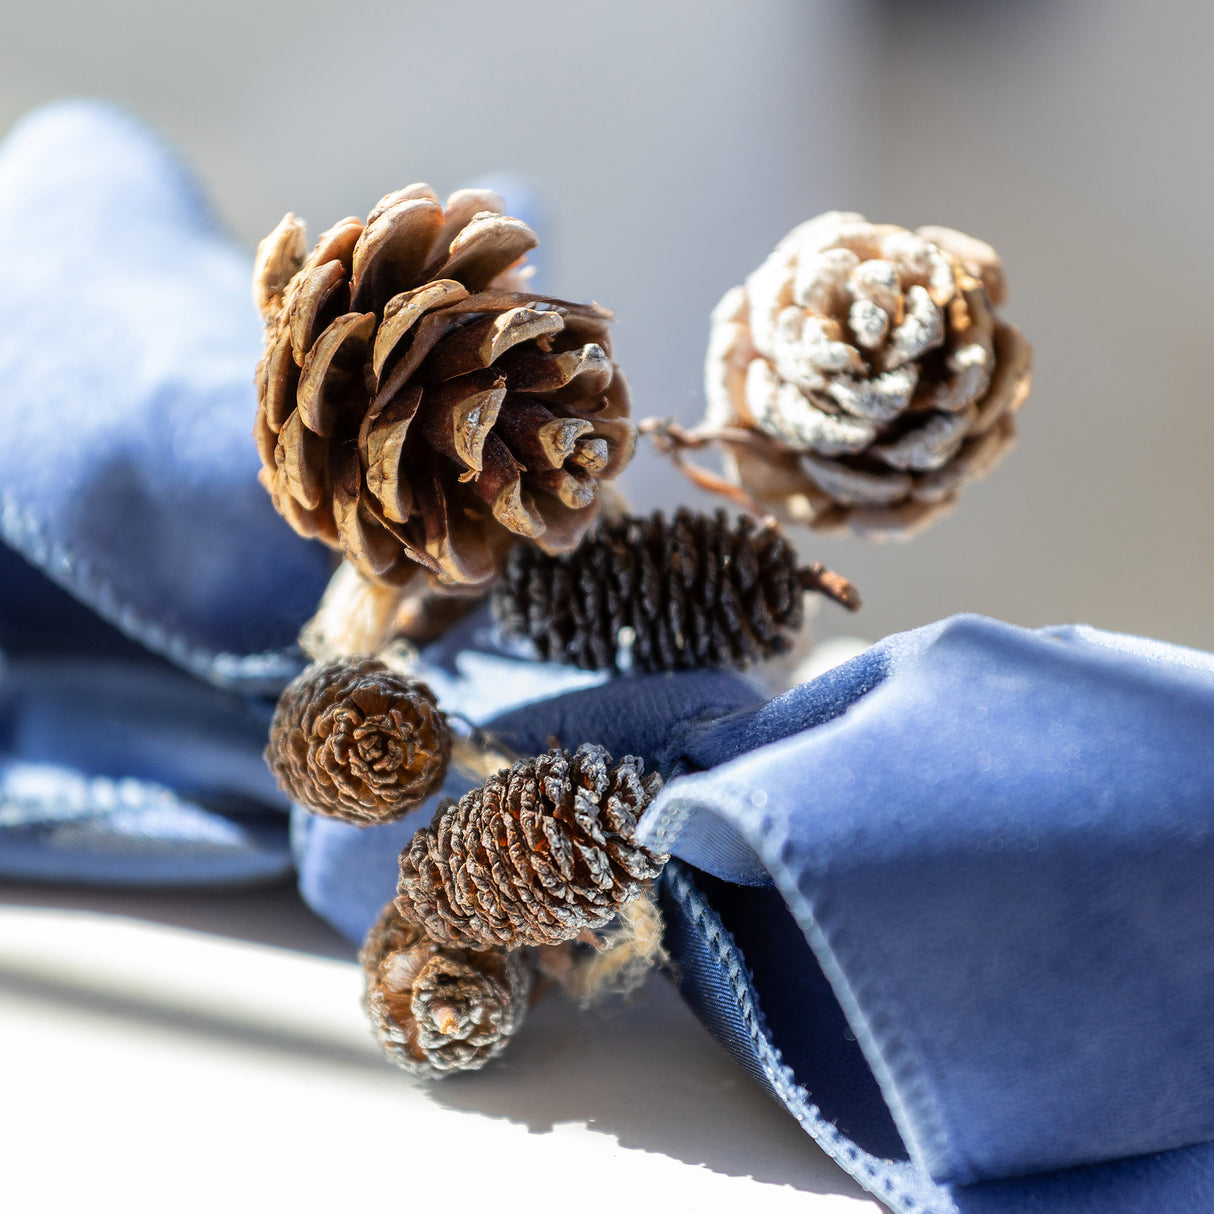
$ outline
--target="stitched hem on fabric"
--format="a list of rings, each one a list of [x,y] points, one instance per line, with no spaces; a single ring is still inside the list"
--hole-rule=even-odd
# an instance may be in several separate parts
[[[927,1170],[933,1162],[947,1158],[953,1140],[913,1050],[887,1010],[893,1002],[862,958],[863,949],[849,949],[850,966],[845,972],[818,925],[828,904],[824,900],[814,915],[784,859],[785,842],[771,840],[772,819],[764,817],[760,828],[744,813],[720,815],[714,807],[691,796],[679,796],[672,785],[671,795],[650,828],[652,838],[661,837],[663,850],[672,853],[693,809],[702,809],[724,819],[745,839],[769,874],[814,953],[853,1031],[886,1101],[895,1124],[915,1160]],[[837,943],[847,941],[846,930],[838,926],[833,933]],[[912,1106],[916,1116],[908,1115]]]
[[[0,789],[0,877],[121,888],[252,888],[286,877],[292,870],[290,850],[255,836],[239,823],[158,783],[131,777],[113,778],[52,770],[26,772],[27,781],[17,781],[18,787]],[[30,781],[45,786],[37,790],[19,786]]]
[[[865,1151],[826,1120],[795,1077],[772,1040],[748,972],[730,936],[676,862],[667,867],[664,879],[669,891],[696,926],[728,978],[735,1002],[749,1033],[754,1053],[775,1094],[817,1144],[862,1186],[902,1214],[957,1214],[957,1207],[941,1190],[927,1203],[908,1186],[900,1173],[913,1177],[916,1189],[932,1182],[911,1164],[880,1159]]]
[[[670,855],[687,822],[694,803],[688,800],[666,798],[664,802],[650,806],[642,819],[645,829],[638,837],[653,851]]]
[[[196,804],[181,800],[167,787],[131,777],[115,779],[102,776],[84,777],[56,771],[53,786],[44,796],[0,792],[0,829],[49,828],[110,815],[118,811],[173,808],[181,806],[200,811]]]
[[[804,901],[794,878],[783,862],[770,856],[763,858],[776,885],[812,949],[877,1080],[894,1121],[913,1158],[926,1168],[930,1162],[945,1158],[950,1140],[939,1108],[914,1055],[888,1009],[893,1001],[869,968],[856,962],[857,949],[848,949],[851,965],[845,973],[837,958],[837,947],[850,941],[845,928],[834,928],[834,945],[828,943],[818,924],[821,920],[834,918],[828,898],[820,898],[815,915]]]
[[[294,647],[249,654],[216,651],[196,644],[149,617],[120,593],[114,583],[98,573],[87,560],[76,555],[64,544],[50,538],[34,519],[17,505],[7,493],[0,493],[0,539],[58,584],[131,639],[213,685],[246,691],[275,690],[297,674],[303,660]]]

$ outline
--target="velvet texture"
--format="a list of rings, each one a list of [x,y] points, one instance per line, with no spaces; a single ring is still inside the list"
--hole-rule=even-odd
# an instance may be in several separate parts
[[[1214,658],[1175,647],[1073,627],[1035,631],[963,616],[887,640],[822,678],[769,701],[744,677],[716,672],[614,679],[542,666],[501,648],[483,616],[473,616],[423,657],[439,697],[524,752],[591,741],[643,756],[668,782],[641,826],[648,841],[674,853],[661,897],[684,996],[719,1040],[843,1166],[899,1213],[1183,1214],[1214,1207],[1214,755]],[[273,694],[302,662],[293,640],[327,579],[329,554],[293,536],[258,485],[250,431],[260,327],[249,300],[250,255],[225,239],[178,161],[134,122],[102,107],[70,103],[31,116],[0,149],[0,234],[7,287],[0,308],[0,874],[72,882],[216,885],[274,879],[295,868],[308,902],[356,943],[394,889],[397,852],[438,799],[396,825],[360,830],[285,806],[260,761]]]

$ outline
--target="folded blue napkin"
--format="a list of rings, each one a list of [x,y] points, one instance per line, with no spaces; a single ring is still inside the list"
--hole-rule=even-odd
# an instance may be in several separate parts
[[[425,674],[446,706],[488,726],[520,753],[594,740],[663,772],[667,785],[640,825],[646,843],[674,855],[660,889],[682,993],[711,1031],[831,1155],[898,1214],[1187,1213],[1214,1207],[1214,657],[1076,626],[1035,631],[963,616],[885,640],[851,662],[774,700],[726,671],[611,678],[532,663],[501,647],[486,616],[476,613],[423,655]],[[250,255],[225,238],[179,162],[135,122],[103,107],[73,102],[28,117],[0,149],[0,426],[0,874],[68,882],[215,886],[272,879],[295,869],[305,899],[356,944],[395,887],[397,853],[438,799],[397,824],[364,829],[312,817],[283,803],[260,759],[274,694],[303,663],[294,640],[328,579],[330,555],[280,522],[256,480],[251,377],[261,330],[249,298]],[[442,793],[458,796],[468,785],[452,774]]]

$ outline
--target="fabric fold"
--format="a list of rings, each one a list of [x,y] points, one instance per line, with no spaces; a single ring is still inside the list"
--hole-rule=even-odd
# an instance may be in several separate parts
[[[0,428],[0,539],[125,634],[210,682],[273,691],[299,667],[294,638],[324,589],[330,561],[321,546],[300,540],[278,517],[256,478],[258,459],[249,435],[255,408],[253,370],[260,353],[261,327],[249,294],[250,258],[220,230],[195,182],[173,153],[147,130],[118,112],[96,103],[66,102],[38,111],[17,126],[0,149],[0,254],[7,286],[0,298]]]
[[[641,825],[642,837],[711,872],[717,820],[746,841],[797,921],[867,1058],[912,1159],[937,1181],[958,1185],[1185,1147],[1214,1138],[1214,1029],[1206,1012],[1214,993],[1214,888],[1207,878],[1214,858],[1214,665],[1206,654],[1068,628],[1030,632],[976,617],[959,617],[884,643],[850,672],[859,683],[874,662],[887,662],[888,674],[841,715],[805,730],[771,742],[665,789]],[[736,721],[728,725],[726,753],[736,751]],[[753,714],[757,723],[779,700]]]

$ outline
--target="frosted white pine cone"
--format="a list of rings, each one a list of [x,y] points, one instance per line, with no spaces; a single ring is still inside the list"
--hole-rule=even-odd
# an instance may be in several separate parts
[[[985,474],[1002,458],[1015,436],[1014,414],[1027,396],[1031,377],[1031,347],[1015,327],[996,318],[994,311],[1007,295],[1000,260],[990,245],[947,228],[925,227],[913,232],[894,225],[872,224],[856,213],[828,212],[793,229],[743,285],[729,291],[714,311],[706,371],[709,433],[724,430],[723,444],[733,477],[763,508],[821,530],[850,530],[887,535],[911,535],[951,508],[962,485]]]

